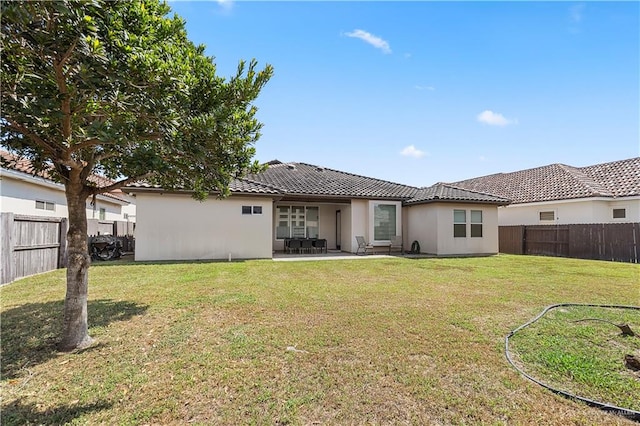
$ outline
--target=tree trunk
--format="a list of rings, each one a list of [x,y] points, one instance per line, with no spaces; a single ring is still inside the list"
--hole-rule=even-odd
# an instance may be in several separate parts
[[[68,221],[67,246],[68,254],[67,277],[67,285],[64,309],[63,330],[62,340],[59,348],[63,351],[68,351],[85,348],[93,342],[88,333],[88,318],[87,311],[88,289],[88,271],[90,264],[90,257],[88,251],[87,232],[86,200],[88,195],[78,173],[72,173],[65,186],[68,209]]]

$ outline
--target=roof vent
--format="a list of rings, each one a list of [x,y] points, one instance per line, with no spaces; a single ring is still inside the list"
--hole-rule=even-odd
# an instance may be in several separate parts
[[[320,166],[316,168],[317,171],[322,172],[326,169],[325,168]]]
[[[287,164],[287,168],[291,170],[295,170],[296,168],[295,164]]]

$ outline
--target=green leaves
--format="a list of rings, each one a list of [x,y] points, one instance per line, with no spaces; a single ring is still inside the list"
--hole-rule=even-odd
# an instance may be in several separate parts
[[[169,17],[170,7],[158,1],[68,1],[8,2],[3,5],[2,34],[2,121],[2,145],[20,152],[38,164],[65,164],[57,171],[65,173],[70,169],[98,171],[113,179],[145,177],[168,188],[195,189],[199,198],[214,190],[225,194],[229,181],[249,168],[261,125],[255,118],[257,109],[252,104],[273,73],[271,66],[258,70],[256,61],[240,61],[236,75],[227,80],[217,75],[213,59],[204,55],[204,46],[196,46],[188,40],[183,20],[177,16]],[[84,182],[92,194],[102,191]],[[56,175],[62,182],[68,177]]]

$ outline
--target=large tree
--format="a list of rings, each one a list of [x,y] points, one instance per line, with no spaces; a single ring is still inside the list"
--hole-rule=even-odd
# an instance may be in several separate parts
[[[256,165],[252,160],[261,125],[255,117],[256,109],[252,103],[273,73],[270,65],[259,71],[255,61],[239,63],[237,74],[227,79],[217,76],[213,58],[204,55],[204,46],[196,46],[188,40],[183,20],[177,16],[169,17],[170,8],[157,0],[132,1],[78,1],[2,2],[1,32],[1,145],[30,160],[38,170],[45,170],[64,185],[69,212],[67,281],[61,350],[71,350],[91,345],[87,320],[88,273],[90,258],[88,254],[86,206],[87,199],[142,179],[167,188],[189,188],[201,200],[213,191],[227,195],[230,181]],[[94,173],[113,179],[114,183],[104,187],[97,186],[91,178]]]

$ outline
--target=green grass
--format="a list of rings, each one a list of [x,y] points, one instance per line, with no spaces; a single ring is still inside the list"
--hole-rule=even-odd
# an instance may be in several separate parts
[[[73,354],[57,353],[65,286],[63,270],[24,279],[0,289],[2,321],[2,424],[256,424],[624,424],[630,421],[559,397],[522,378],[504,359],[504,336],[548,305],[563,302],[617,304],[640,304],[639,265],[542,257],[499,256],[484,258],[448,259],[375,259],[311,262],[249,261],[245,262],[152,264],[101,263],[90,269],[89,331],[98,343],[88,350]],[[620,390],[606,375],[596,386],[618,399]],[[579,324],[579,329],[599,328],[596,324]]]

